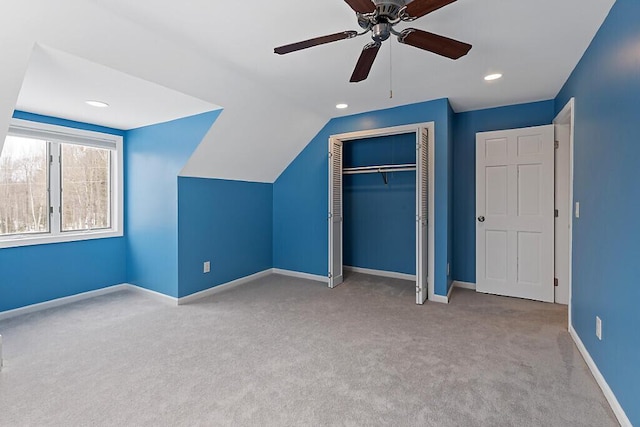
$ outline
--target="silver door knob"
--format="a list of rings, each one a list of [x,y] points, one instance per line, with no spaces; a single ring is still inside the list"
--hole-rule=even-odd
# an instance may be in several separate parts
[[[479,216],[478,219],[479,222],[483,222],[485,221],[485,217],[483,216]]]

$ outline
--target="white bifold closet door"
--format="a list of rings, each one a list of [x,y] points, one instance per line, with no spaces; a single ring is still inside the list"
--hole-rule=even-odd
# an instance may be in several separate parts
[[[429,253],[430,247],[434,243],[429,234],[429,214],[429,210],[432,188],[432,184],[429,180],[433,159],[429,145],[432,141],[429,132],[429,128],[418,127],[399,130],[395,128],[393,133],[385,133],[380,135],[398,134],[412,132],[416,132],[416,303],[423,304],[429,296],[429,267],[433,268]],[[329,141],[328,186],[329,209],[328,216],[329,241],[328,282],[330,288],[336,287],[343,282],[343,146],[343,140],[338,139],[346,135],[331,136]]]
[[[417,132],[416,155],[416,304],[423,304],[428,296],[428,192],[429,162],[428,149],[429,137],[427,128],[422,128]]]
[[[343,236],[343,192],[342,171],[343,165],[342,142],[334,139],[330,140],[329,165],[329,212],[328,216],[329,224],[329,269],[328,276],[330,289],[337,286],[343,282],[343,244],[342,240]]]

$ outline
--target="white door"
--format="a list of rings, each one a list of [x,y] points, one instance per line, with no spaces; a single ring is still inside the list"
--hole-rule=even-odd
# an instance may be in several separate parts
[[[428,157],[428,130],[422,127],[417,133],[416,170],[416,304],[423,304],[427,298],[428,292],[428,187],[429,166]]]
[[[555,303],[568,305],[569,301],[569,276],[570,254],[571,218],[572,213],[570,191],[570,152],[571,124],[555,124],[555,139],[558,145],[555,151],[555,208],[557,212],[555,219],[555,228],[554,233],[555,239],[555,277],[557,281],[555,288]]]
[[[478,292],[503,295],[550,302],[554,302],[554,126],[550,125],[538,127],[477,134],[476,148],[476,288]]]
[[[335,139],[331,138],[329,142],[329,210],[328,218],[329,227],[329,269],[328,276],[330,288],[334,288],[343,282],[343,245],[342,238],[343,234],[342,171],[342,142]]]

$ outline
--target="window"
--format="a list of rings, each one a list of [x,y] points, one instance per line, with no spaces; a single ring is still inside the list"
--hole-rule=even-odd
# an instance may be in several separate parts
[[[118,136],[20,120],[13,120],[0,155],[0,247],[7,247],[108,237],[122,236],[122,138]]]
[[[61,227],[62,231],[73,231],[93,229],[108,229],[110,225],[110,157],[111,153],[109,150],[77,145],[61,144],[60,151],[61,183]]]

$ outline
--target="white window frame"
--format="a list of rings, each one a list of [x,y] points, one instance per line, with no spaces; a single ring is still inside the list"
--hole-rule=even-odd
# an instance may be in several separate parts
[[[124,200],[123,171],[123,140],[122,136],[24,120],[18,119],[12,119],[7,134],[45,140],[57,146],[61,143],[81,145],[112,150],[110,165],[111,189],[111,227],[107,229],[72,231],[60,231],[60,210],[55,208],[60,205],[60,184],[55,182],[60,177],[59,158],[59,153],[53,153],[48,150],[49,154],[54,156],[53,161],[49,166],[49,205],[54,206],[53,212],[49,217],[49,232],[34,234],[16,234],[4,236],[0,236],[0,248],[5,248],[76,241],[118,237],[123,237]]]

